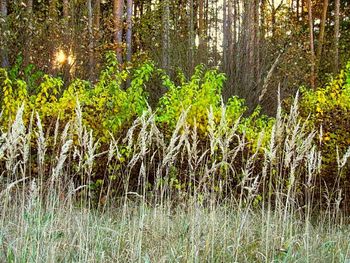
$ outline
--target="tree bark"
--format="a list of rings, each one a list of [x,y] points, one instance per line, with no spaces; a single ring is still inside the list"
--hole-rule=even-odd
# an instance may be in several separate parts
[[[311,56],[310,60],[311,64],[311,75],[310,80],[311,88],[314,89],[315,89],[315,60],[314,41],[314,34],[313,19],[312,8],[312,4],[311,0],[307,0],[308,14],[309,25],[310,37],[309,42],[310,40],[310,50]]]
[[[206,37],[205,32],[206,34],[205,26],[204,7],[204,0],[199,0],[198,7],[198,28],[199,44],[198,48],[200,60],[202,62],[207,62],[206,57]]]
[[[169,29],[170,11],[169,0],[164,0],[163,7],[163,12],[162,19],[163,27],[162,54],[162,66],[168,73],[170,64],[169,61]]]
[[[194,32],[194,0],[189,0],[189,21],[188,19],[189,26],[188,24],[189,32],[189,62],[190,68],[189,72],[192,72],[194,67],[194,47],[195,43]]]
[[[88,43],[89,61],[88,68],[89,74],[89,78],[90,80],[94,80],[94,47],[93,28],[93,18],[92,5],[91,0],[87,0],[88,20],[88,37],[89,45]]]
[[[7,40],[6,32],[7,26],[7,14],[8,16],[7,1],[5,0],[0,0],[0,19],[1,17],[0,27],[1,31],[0,32],[1,33],[0,36],[1,37],[0,41],[1,63],[1,67],[5,67],[3,68],[9,67],[8,51]]]
[[[334,38],[334,48],[335,52],[334,57],[334,71],[336,74],[339,70],[339,45],[340,27],[340,0],[335,0],[335,19]]]
[[[317,64],[316,71],[317,73],[320,65],[320,64],[322,52],[324,40],[325,31],[325,27],[326,23],[328,6],[329,2],[328,0],[324,0],[323,5],[322,17],[321,20],[320,31],[316,56]]]
[[[66,20],[67,19],[69,15],[68,0],[63,0],[63,16]]]
[[[28,25],[26,31],[26,38],[25,49],[23,53],[24,55],[24,65],[28,65],[31,61],[30,56],[31,52],[32,40],[31,42],[32,34],[32,28],[33,22],[32,24],[33,14],[33,0],[28,0],[27,3],[27,9]]]
[[[133,1],[131,0],[127,0],[127,21],[126,19],[127,24],[126,41],[127,50],[126,55],[126,59],[129,63],[131,61],[132,55],[132,25],[133,7]]]
[[[229,41],[228,22],[228,14],[227,10],[228,8],[227,4],[227,0],[223,0],[223,40],[222,44],[223,52],[222,51],[223,60],[222,58],[223,64],[223,70],[225,73],[229,70],[227,70],[228,66],[228,45]]]
[[[114,26],[114,43],[116,47],[116,52],[118,61],[121,65],[123,62],[123,50],[122,45],[123,40],[123,21],[124,1],[122,0],[114,0],[113,12]]]

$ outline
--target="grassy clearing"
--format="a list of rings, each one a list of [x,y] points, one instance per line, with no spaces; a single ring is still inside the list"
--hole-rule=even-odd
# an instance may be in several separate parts
[[[209,110],[207,139],[204,144],[200,139],[195,126],[191,128],[186,124],[186,111],[181,115],[171,136],[167,138],[158,128],[152,112],[146,113],[136,121],[121,140],[111,138],[108,149],[100,149],[92,133],[83,126],[81,109],[77,107],[75,121],[62,126],[57,119],[54,131],[45,132],[38,115],[25,125],[22,119],[23,107],[19,109],[16,119],[1,136],[0,163],[2,170],[0,185],[0,261],[9,262],[283,262],[350,262],[349,224],[345,212],[340,177],[350,155],[350,151],[337,157],[339,176],[334,178],[334,183],[321,188],[319,175],[322,168],[322,156],[315,143],[315,132],[310,132],[298,117],[297,97],[288,116],[282,116],[280,107],[267,141],[262,132],[254,143],[248,142],[245,132],[238,132],[239,119],[230,127],[223,118],[219,125],[214,125],[213,116]]]
[[[48,210],[41,210],[37,203],[33,207],[25,203],[3,209],[0,223],[1,261],[6,262],[348,262],[350,255],[349,226],[342,223],[334,224],[326,220],[327,216],[323,215],[315,220],[306,221],[303,215],[296,212],[284,221],[283,211],[269,211],[245,209],[225,206],[204,208],[195,203],[189,204],[183,207],[172,208],[166,205],[154,207],[142,203],[128,202],[124,206],[101,211],[57,205]]]

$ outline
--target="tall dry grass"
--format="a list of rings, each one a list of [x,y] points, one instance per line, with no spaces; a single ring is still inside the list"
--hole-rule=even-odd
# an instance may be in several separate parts
[[[0,180],[0,261],[9,262],[249,262],[344,262],[350,261],[347,218],[340,209],[343,196],[341,186],[337,177],[333,186],[319,188],[319,175],[322,168],[322,155],[315,142],[316,132],[310,132],[298,116],[297,96],[288,116],[283,114],[279,106],[271,135],[260,133],[253,148],[244,132],[238,132],[240,118],[231,126],[226,122],[224,104],[220,123],[215,123],[212,109],[208,113],[208,135],[206,140],[201,139],[195,125],[190,127],[186,120],[186,110],[180,117],[171,135],[165,134],[157,125],[154,112],[150,110],[136,120],[123,138],[111,138],[108,148],[102,149],[98,140],[83,124],[81,106],[77,107],[74,121],[64,124],[57,120],[53,134],[45,130],[38,115],[34,114],[26,126],[23,121],[24,106],[20,108],[14,121],[1,135],[0,162],[2,169]],[[338,156],[339,176],[349,156],[349,151],[343,156]],[[263,145],[264,136],[269,136],[269,144]]]

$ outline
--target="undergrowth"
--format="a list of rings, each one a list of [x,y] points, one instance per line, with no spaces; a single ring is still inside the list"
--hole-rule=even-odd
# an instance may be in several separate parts
[[[235,97],[223,104],[220,94],[224,76],[214,70],[206,70],[200,65],[191,79],[177,84],[150,62],[133,71],[119,70],[114,56],[109,55],[109,61],[98,82],[93,84],[77,79],[66,88],[60,79],[42,76],[37,86],[28,87],[39,80],[27,82],[1,69],[2,107],[0,150],[0,164],[2,171],[0,178],[0,260],[12,262],[59,262],[63,261],[86,262],[199,262],[203,261],[226,262],[280,261],[285,262],[305,261],[312,262],[346,262],[349,258],[347,215],[348,207],[347,159],[350,155],[347,142],[328,139],[332,126],[325,128],[325,122],[338,120],[328,116],[336,107],[346,108],[349,79],[349,68],[327,87],[314,91],[302,90],[300,98],[298,93],[287,111],[282,109],[280,102],[274,119],[261,115],[258,109],[248,116],[244,116],[245,110],[244,101]],[[154,110],[149,107],[144,87],[153,75],[158,76],[169,89]],[[328,140],[335,144],[336,155],[330,156]],[[127,89],[122,88],[129,75],[133,76]],[[328,103],[329,97],[340,96],[339,102]],[[330,174],[330,163],[336,166]],[[347,128],[337,122],[338,128]]]

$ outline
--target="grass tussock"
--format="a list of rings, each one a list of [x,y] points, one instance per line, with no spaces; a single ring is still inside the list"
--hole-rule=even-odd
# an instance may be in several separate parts
[[[214,124],[213,111],[208,111],[208,132],[206,140],[200,140],[196,126],[189,126],[186,122],[186,111],[182,113],[170,137],[163,134],[157,125],[154,113],[150,110],[137,118],[124,137],[117,139],[111,137],[108,148],[100,147],[99,140],[83,125],[82,110],[78,103],[75,113],[75,121],[62,124],[57,120],[53,130],[45,130],[38,115],[34,114],[27,125],[22,121],[23,105],[18,111],[15,119],[1,136],[0,163],[2,170],[0,181],[0,261],[9,262],[249,262],[346,262],[350,260],[346,208],[341,181],[342,170],[347,162],[350,152],[337,156],[339,175],[333,184],[321,185],[322,155],[315,143],[316,132],[310,132],[299,117],[297,96],[288,116],[284,116],[279,107],[271,134],[267,135],[262,131],[254,144],[248,141],[244,132],[238,130],[241,119],[230,125],[222,117],[219,124]],[[224,104],[221,110],[225,116]]]

